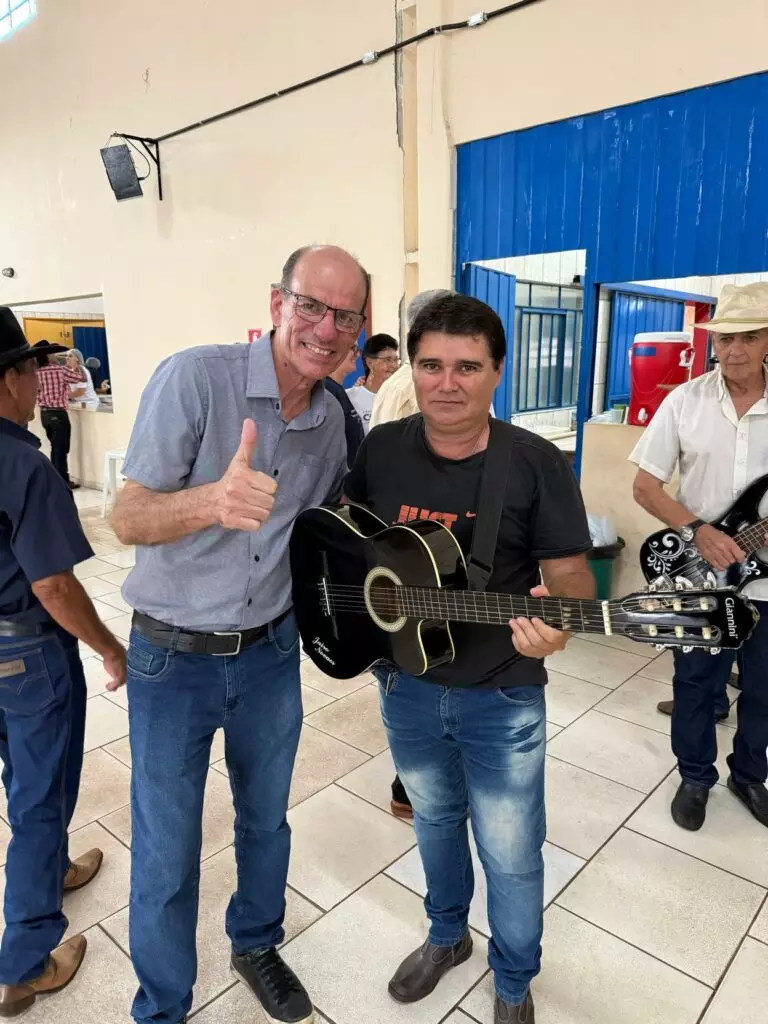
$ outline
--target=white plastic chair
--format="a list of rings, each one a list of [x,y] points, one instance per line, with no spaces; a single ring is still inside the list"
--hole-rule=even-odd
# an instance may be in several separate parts
[[[126,455],[126,449],[122,450],[109,450],[105,452],[104,461],[104,468],[102,501],[101,518],[106,518],[107,510],[110,499],[116,500],[117,494],[117,471],[118,463],[122,463]]]

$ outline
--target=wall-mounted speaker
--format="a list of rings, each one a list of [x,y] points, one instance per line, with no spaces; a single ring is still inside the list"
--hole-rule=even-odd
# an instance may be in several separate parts
[[[131,153],[127,143],[101,148],[101,155],[111,187],[118,201],[143,196],[143,191],[133,161]]]

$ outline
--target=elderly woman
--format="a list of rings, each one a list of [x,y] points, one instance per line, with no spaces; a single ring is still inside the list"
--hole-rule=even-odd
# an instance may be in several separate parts
[[[75,403],[83,405],[87,409],[95,410],[99,409],[99,400],[94,388],[90,371],[86,368],[83,356],[80,350],[73,348],[66,354],[66,365],[72,370],[79,372],[83,384],[71,386],[71,392],[79,392],[84,386],[84,392],[74,398]]]

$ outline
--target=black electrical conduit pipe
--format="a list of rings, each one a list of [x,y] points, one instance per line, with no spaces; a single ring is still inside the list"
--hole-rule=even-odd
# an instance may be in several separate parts
[[[479,12],[463,21],[434,26],[379,51],[369,51],[357,60],[237,106],[153,138],[138,136],[115,131],[112,136],[141,143],[157,166],[159,196],[162,200],[162,181],[160,171],[160,143],[174,139],[191,132],[334,78],[360,67],[375,63],[381,58],[394,54],[423,40],[449,32],[478,27],[494,19],[542,2],[542,0],[519,0],[487,12]]]

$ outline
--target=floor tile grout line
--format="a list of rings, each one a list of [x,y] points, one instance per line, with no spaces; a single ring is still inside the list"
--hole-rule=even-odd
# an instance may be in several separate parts
[[[665,848],[684,855],[698,862],[762,889],[768,896],[768,884],[759,883],[736,872],[713,863],[700,856],[678,848],[665,841],[640,831],[637,827],[633,827],[626,823],[623,827],[634,834],[646,839],[650,840]]]
[[[107,938],[128,960],[133,971],[133,965],[129,951],[123,948],[121,944],[111,934],[104,926],[104,923],[114,916],[120,913],[127,908],[123,907],[109,915],[97,923],[94,927],[98,928]]]
[[[657,962],[699,984],[710,990],[713,994],[717,991],[717,987],[705,982],[679,967],[666,961],[658,955],[647,950],[628,939],[619,935],[602,925],[597,924],[588,918],[555,901],[551,906],[556,906],[560,910],[578,919]]]
[[[548,752],[546,755],[561,763],[577,768],[605,781],[614,783],[641,795],[646,798],[649,794],[635,787],[627,785],[627,783],[618,781],[607,776],[568,761],[554,753]],[[670,773],[666,772],[665,777]]]
[[[318,904],[310,898],[302,893],[292,885],[287,883],[285,888],[289,890],[309,904],[318,911],[323,917],[329,912],[325,910]],[[291,941],[306,930],[304,927],[297,935],[292,937]],[[310,925],[306,927],[312,927]]]
[[[388,744],[383,748],[374,753],[365,750],[351,743],[347,740],[343,740],[308,720],[309,718],[325,709],[319,709],[318,711],[311,714],[305,722],[308,726],[330,737],[351,747],[361,753],[365,754],[370,760],[382,753],[388,748]]]
[[[747,938],[752,938],[747,931],[738,944],[734,952],[728,961],[720,976],[712,994],[702,1012],[697,1020],[697,1024],[701,1024],[705,1017],[714,1000],[718,996],[721,987],[735,960],[743,948]]]
[[[188,1019],[191,1021],[200,1013],[208,1008],[228,994],[240,984],[240,980],[236,979],[228,984],[225,988],[205,1002],[202,1003],[188,1014]]]

